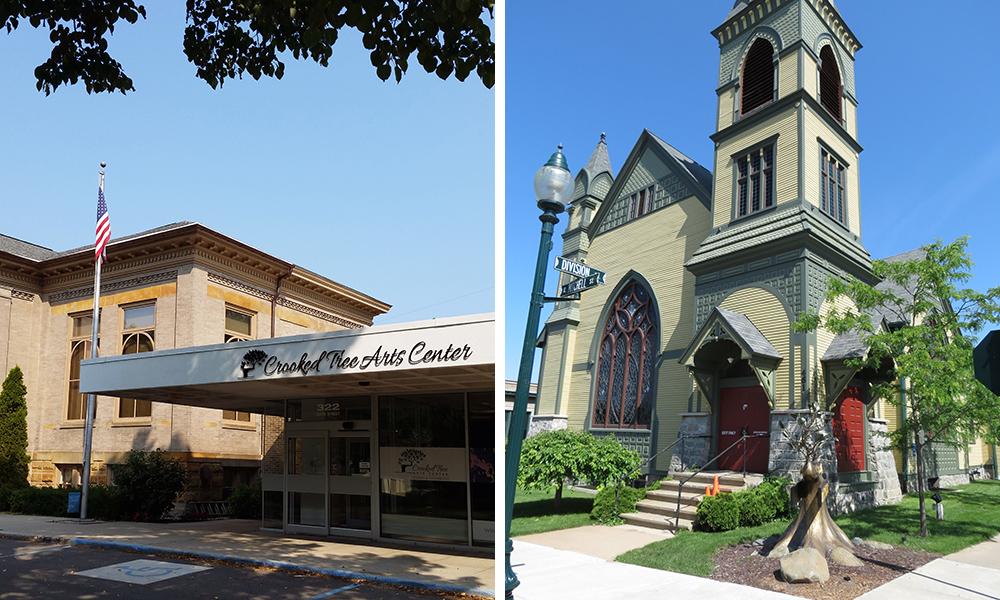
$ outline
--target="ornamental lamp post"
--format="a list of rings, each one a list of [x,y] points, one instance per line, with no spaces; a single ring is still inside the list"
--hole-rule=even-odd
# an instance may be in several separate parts
[[[508,437],[505,468],[505,523],[506,557],[505,598],[513,600],[513,590],[520,584],[511,567],[510,557],[512,550],[510,533],[520,456],[527,425],[527,403],[542,306],[545,302],[544,289],[546,269],[551,248],[554,227],[572,191],[572,177],[560,144],[550,158],[535,174],[534,185],[538,206],[542,213],[539,218],[542,223],[540,241],[534,274],[534,278],[518,373],[515,397],[512,414],[507,433]]]

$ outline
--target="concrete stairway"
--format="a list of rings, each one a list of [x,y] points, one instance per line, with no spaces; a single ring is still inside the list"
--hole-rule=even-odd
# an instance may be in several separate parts
[[[691,476],[691,472],[681,472],[672,474],[672,478],[661,482],[659,488],[648,492],[645,498],[638,503],[636,512],[620,515],[627,524],[661,530],[675,531],[677,528],[691,530],[696,519],[696,510],[704,495],[706,486],[713,486],[715,475],[719,477],[720,492],[730,492],[746,488],[746,484],[742,473],[725,472],[709,472],[699,473],[683,486],[680,495],[680,503],[679,524],[676,528],[678,490],[681,482]]]

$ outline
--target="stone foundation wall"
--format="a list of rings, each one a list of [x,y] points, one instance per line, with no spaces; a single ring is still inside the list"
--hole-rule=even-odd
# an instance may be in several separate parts
[[[969,477],[967,473],[958,473],[960,474],[940,475],[938,482],[938,487],[943,488],[948,488],[969,483]]]
[[[694,466],[701,466],[706,464],[710,457],[711,439],[711,415],[705,414],[682,415],[678,435],[686,438],[674,446],[670,461],[669,472],[676,472],[690,469]]]
[[[869,449],[868,458],[871,463],[871,468],[876,472],[876,486],[873,492],[875,506],[898,503],[902,498],[902,491],[899,481],[897,467],[888,433],[888,426],[885,421],[875,420],[869,420]]]
[[[531,419],[528,428],[528,437],[547,431],[562,430],[568,429],[568,418],[564,416],[554,415],[534,415]]]

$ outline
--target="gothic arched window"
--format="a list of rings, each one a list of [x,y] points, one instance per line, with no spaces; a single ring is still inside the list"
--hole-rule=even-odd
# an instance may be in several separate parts
[[[836,118],[838,122],[842,120],[841,102],[842,90],[839,68],[831,46],[827,45],[820,51],[820,102],[832,116]]]
[[[771,43],[763,38],[758,38],[751,46],[745,58],[742,71],[741,86],[741,114],[746,114],[771,102],[774,98],[775,71],[773,58],[774,49]]]
[[[633,281],[627,284],[613,301],[610,307],[601,333],[596,373],[597,377],[592,424],[596,428],[627,428],[650,429],[653,405],[654,371],[657,355],[659,323],[649,291],[640,283]]]

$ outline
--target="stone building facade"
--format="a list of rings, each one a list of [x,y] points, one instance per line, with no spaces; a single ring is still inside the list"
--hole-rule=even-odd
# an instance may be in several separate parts
[[[539,341],[543,350],[535,428],[569,427],[617,437],[644,457],[650,475],[709,464],[710,468],[772,474],[797,473],[801,464],[779,432],[816,400],[832,414],[832,443],[825,461],[836,510],[897,501],[901,496],[897,461],[884,439],[892,426],[889,406],[870,397],[870,382],[886,373],[856,372],[847,363],[867,350],[856,334],[835,336],[831,331],[796,332],[792,325],[803,312],[826,314],[835,307],[825,299],[830,278],[856,278],[875,284],[871,258],[862,241],[855,56],[861,45],[831,0],[739,0],[713,34],[721,50],[712,172],[647,130],[640,135],[618,174],[613,173],[604,134],[585,167],[579,171],[563,237],[562,255],[605,272],[608,285],[582,292],[580,300],[557,303]]]
[[[180,222],[111,241],[102,274],[99,354],[110,355],[362,327],[389,308],[388,304],[196,223]],[[31,484],[45,486],[78,484],[81,477],[85,397],[79,393],[79,359],[89,357],[94,266],[93,246],[61,252],[0,235],[0,366],[5,374],[17,364],[23,370],[28,391],[28,423]],[[130,449],[163,449],[186,464],[189,474],[186,499],[221,499],[228,490],[252,477],[280,432],[281,421],[247,413],[98,396],[93,439],[92,482],[102,483],[113,477],[113,465]]]

